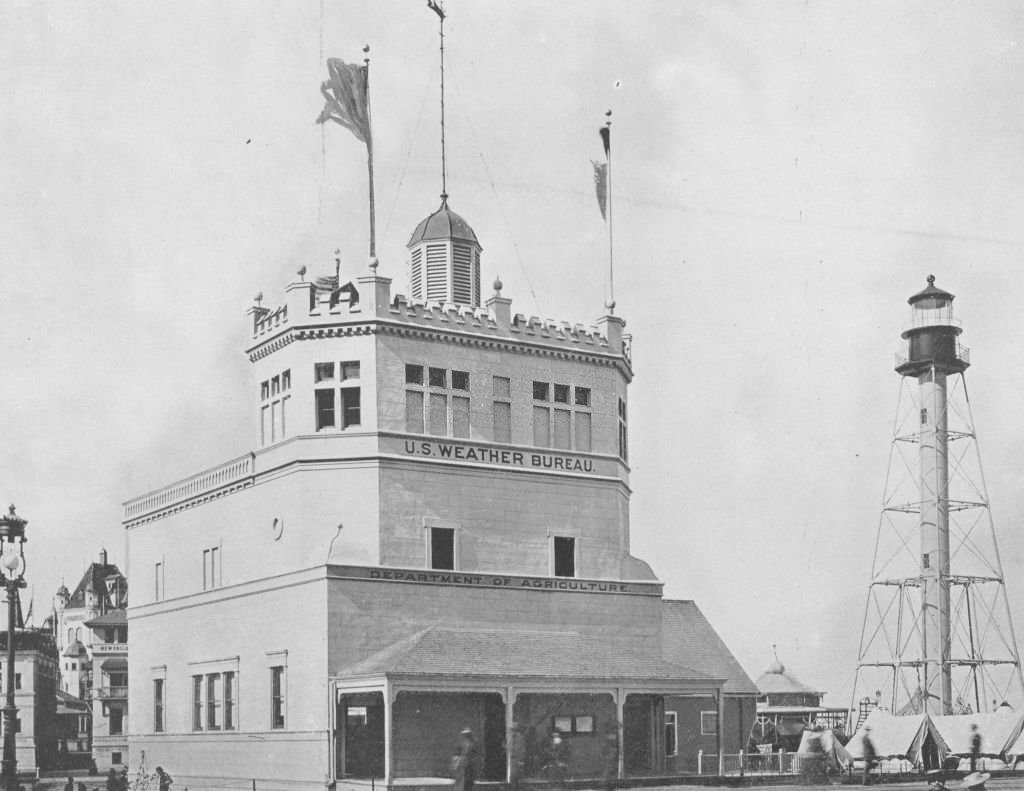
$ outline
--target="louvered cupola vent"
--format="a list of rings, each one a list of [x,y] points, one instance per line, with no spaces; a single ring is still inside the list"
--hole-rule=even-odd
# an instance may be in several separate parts
[[[475,234],[466,221],[449,209],[446,196],[442,196],[441,207],[418,225],[407,245],[410,251],[410,291],[413,298],[452,303],[479,307],[481,294],[480,277],[480,246]]]

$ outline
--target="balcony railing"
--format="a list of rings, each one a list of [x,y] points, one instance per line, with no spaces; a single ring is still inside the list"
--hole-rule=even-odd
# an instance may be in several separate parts
[[[114,686],[112,687],[100,687],[95,689],[95,696],[102,699],[126,699],[128,696],[128,686]]]
[[[111,643],[94,643],[90,645],[93,655],[105,655],[127,654],[128,647],[126,642],[115,642]]]
[[[969,366],[971,364],[970,355],[970,349],[962,345],[958,342],[956,345],[956,358]],[[908,354],[899,352],[895,354],[895,365],[897,368],[909,362]]]

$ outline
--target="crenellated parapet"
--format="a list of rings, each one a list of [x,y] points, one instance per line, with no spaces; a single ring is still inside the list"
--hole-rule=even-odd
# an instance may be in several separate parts
[[[249,312],[253,316],[252,345],[248,351],[251,360],[259,359],[296,339],[392,330],[465,335],[465,341],[505,341],[557,352],[592,354],[620,359],[630,366],[631,338],[623,333],[625,321],[613,315],[602,316],[593,326],[511,312],[511,299],[502,297],[500,280],[485,307],[412,298],[399,294],[392,297],[390,291],[391,279],[371,273],[330,289],[306,280],[289,284],[285,290],[285,303],[274,308],[254,307]],[[359,324],[378,329],[358,328]]]

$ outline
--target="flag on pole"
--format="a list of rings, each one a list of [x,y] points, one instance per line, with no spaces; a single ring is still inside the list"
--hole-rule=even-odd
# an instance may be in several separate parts
[[[352,132],[358,139],[370,146],[367,67],[354,64],[347,64],[338,58],[329,58],[327,62],[329,74],[329,79],[321,84],[321,91],[325,99],[325,106],[315,123],[323,124],[330,120],[335,122]]]
[[[597,199],[600,211],[603,219],[607,220],[607,197],[608,175],[608,164],[599,162],[591,159],[594,170],[594,179]]]
[[[610,153],[610,120],[607,124],[599,128],[599,133],[602,140],[605,156],[608,157]]]

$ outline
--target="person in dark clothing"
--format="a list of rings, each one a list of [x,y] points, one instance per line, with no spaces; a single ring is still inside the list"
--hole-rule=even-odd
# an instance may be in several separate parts
[[[862,743],[863,759],[862,784],[866,786],[871,784],[872,777],[871,772],[876,760],[876,751],[870,736],[870,728],[865,727]]]
[[[980,756],[982,744],[982,738],[976,723],[971,723],[970,753],[970,772],[975,773],[978,768],[978,760]]]
[[[159,791],[169,791],[173,782],[172,778],[161,766],[157,766],[155,772],[156,770]]]
[[[64,791],[75,791],[75,782],[73,776],[68,776],[66,782],[64,786]]]
[[[459,750],[454,761],[454,791],[473,791],[474,785],[478,770],[479,754],[471,729],[462,729]]]
[[[106,791],[120,791],[120,781],[115,771],[112,767],[108,773],[106,780]]]
[[[607,791],[611,791],[616,788],[618,781],[618,762],[619,754],[617,733],[609,733],[605,737],[604,749],[602,754],[603,768],[603,788]]]
[[[556,788],[564,788],[569,770],[569,748],[564,740],[560,731],[554,730],[547,750],[547,761],[544,772]]]

